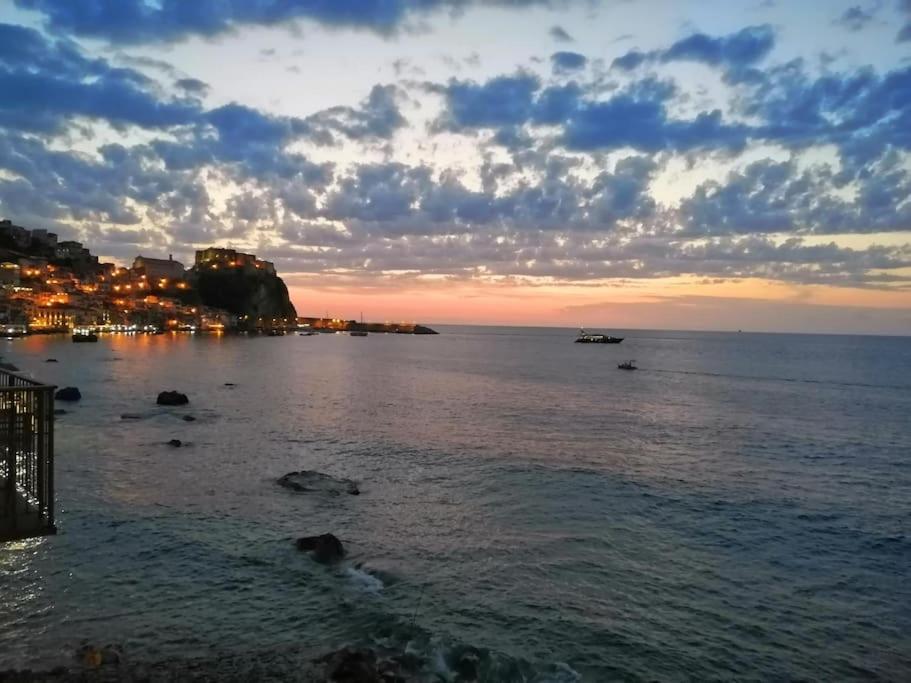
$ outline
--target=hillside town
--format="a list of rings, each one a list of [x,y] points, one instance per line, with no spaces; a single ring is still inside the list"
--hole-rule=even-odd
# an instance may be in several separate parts
[[[212,247],[196,252],[193,265],[188,268],[171,256],[165,258],[137,255],[129,268],[101,261],[80,243],[75,241],[58,241],[57,235],[44,229],[28,229],[5,219],[0,221],[0,329],[6,337],[23,334],[69,332],[80,329],[104,332],[148,332],[181,331],[219,332],[238,329],[257,331],[283,329],[296,324],[295,316],[252,318],[241,311],[207,305],[197,288],[201,277],[215,276],[219,270],[232,272],[239,276],[276,276],[274,264],[232,249]]]

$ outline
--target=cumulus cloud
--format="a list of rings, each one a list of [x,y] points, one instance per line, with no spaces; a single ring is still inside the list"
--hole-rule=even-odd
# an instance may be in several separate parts
[[[185,2],[181,0],[163,0],[153,3],[141,0],[14,0],[20,9],[33,10],[42,14],[51,30],[80,36],[105,39],[115,43],[143,43],[180,40],[192,35],[216,36],[243,25],[277,25],[301,19],[332,26],[367,29],[382,33],[390,33],[414,17],[435,10],[460,10],[470,4],[482,4],[468,0],[305,0],[222,0],[218,2]],[[548,0],[484,0],[485,4],[515,8],[550,4]]]
[[[551,61],[552,67],[555,73],[570,73],[584,68],[588,61],[586,57],[579,53],[568,51],[559,51],[551,55]]]
[[[0,23],[0,91],[16,95],[0,98],[0,126],[45,133],[59,132],[69,118],[75,116],[106,120],[115,124],[132,124],[149,128],[162,128],[191,123],[199,112],[199,102],[193,99],[161,100],[151,92],[151,81],[137,71],[114,67],[105,60],[88,58],[71,42],[64,40],[49,40],[33,29]]]
[[[700,33],[693,34],[674,43],[666,49],[647,52],[633,50],[613,60],[612,67],[628,71],[638,67],[644,63],[658,62],[693,61],[734,70],[751,66],[766,56],[774,48],[775,38],[773,29],[767,25],[759,25],[745,28],[733,34],[718,37]]]
[[[873,287],[908,287],[909,247],[853,249],[808,241],[809,235],[907,230],[911,224],[911,68],[814,73],[802,60],[767,64],[775,33],[767,26],[749,27],[725,36],[691,35],[658,51],[625,53],[607,79],[580,52],[556,51],[547,66],[474,80],[416,84],[404,81],[374,85],[358,104],[287,117],[236,101],[206,107],[207,84],[169,67],[118,56],[116,63],[92,56],[64,35],[53,38],[29,28],[0,25],[0,86],[19,95],[0,101],[0,210],[20,222],[82,233],[100,253],[128,256],[142,247],[189,253],[194,246],[224,240],[267,246],[282,268],[306,273],[343,270],[366,278],[398,271],[451,278],[543,278],[566,283],[688,275],[715,278],[766,277],[788,282]],[[272,23],[301,17],[384,30],[437,3],[380,3],[372,20],[334,13],[345,3],[224,3],[197,18],[185,3],[57,3],[50,0],[19,0],[22,5],[39,9],[59,31],[123,41],[169,40],[196,33],[215,35],[242,23]],[[709,107],[697,105],[674,80],[655,76],[663,63],[694,60],[717,70],[731,87],[731,97]],[[694,166],[721,158],[731,170],[701,183],[679,201],[663,203],[654,187],[673,160]],[[448,167],[434,158],[389,152],[404,130],[433,145],[436,134],[456,139],[481,161]],[[89,149],[94,125],[142,128],[129,144],[100,144],[90,152],[75,152],[67,142],[80,134],[80,149]],[[442,105],[426,132],[404,116],[400,107],[420,89]],[[744,161],[740,153],[759,143],[776,147],[775,159]],[[328,164],[327,144],[361,152]],[[835,151],[826,163],[805,160],[823,146]],[[137,11],[150,22],[144,26],[126,26]],[[111,14],[92,23],[91,8]]]

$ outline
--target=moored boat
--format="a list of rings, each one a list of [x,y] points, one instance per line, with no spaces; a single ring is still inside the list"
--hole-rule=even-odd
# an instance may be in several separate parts
[[[580,329],[578,337],[575,339],[575,343],[591,343],[614,344],[622,342],[624,338],[615,337],[598,333],[587,333],[584,329]]]
[[[75,329],[72,335],[72,342],[76,343],[89,342],[98,342],[98,335],[91,330]]]
[[[629,360],[622,363],[618,364],[618,369],[625,370],[636,370],[638,369],[636,365],[634,360]]]

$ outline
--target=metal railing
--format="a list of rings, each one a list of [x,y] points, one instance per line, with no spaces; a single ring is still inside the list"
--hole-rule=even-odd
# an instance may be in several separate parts
[[[54,386],[46,385],[4,370],[0,370],[0,540],[55,533],[54,513]]]

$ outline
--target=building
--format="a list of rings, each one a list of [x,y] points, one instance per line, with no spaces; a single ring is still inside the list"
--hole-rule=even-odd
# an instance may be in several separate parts
[[[57,234],[48,231],[44,229],[36,229],[31,231],[31,240],[45,247],[57,248]]]
[[[167,260],[150,258],[139,255],[135,259],[131,269],[138,274],[146,276],[149,281],[170,280],[179,280],[184,278],[184,267],[182,263],[174,260],[171,254]]]
[[[10,262],[2,262],[0,265],[0,286],[4,286],[8,285],[17,286],[20,284],[20,268],[19,264]]]
[[[4,219],[0,221],[0,234],[6,243],[17,248],[27,248],[31,242],[31,235],[30,231],[20,226],[14,225],[10,219]]]
[[[195,265],[199,267],[225,266],[230,267],[255,266],[257,260],[255,255],[245,253],[230,249],[210,247],[204,250],[200,250],[196,252]]]
[[[211,247],[196,252],[195,263],[196,268],[207,267],[238,267],[259,269],[274,275],[276,271],[273,263],[259,259],[253,254],[239,252],[233,249]]]
[[[263,260],[258,260],[258,258],[255,262],[255,267],[268,273],[272,275],[276,274],[275,266],[272,262]]]
[[[89,250],[83,246],[80,242],[74,241],[64,241],[58,243],[55,249],[55,257],[59,259],[67,259],[82,262],[89,262],[93,258]]]

